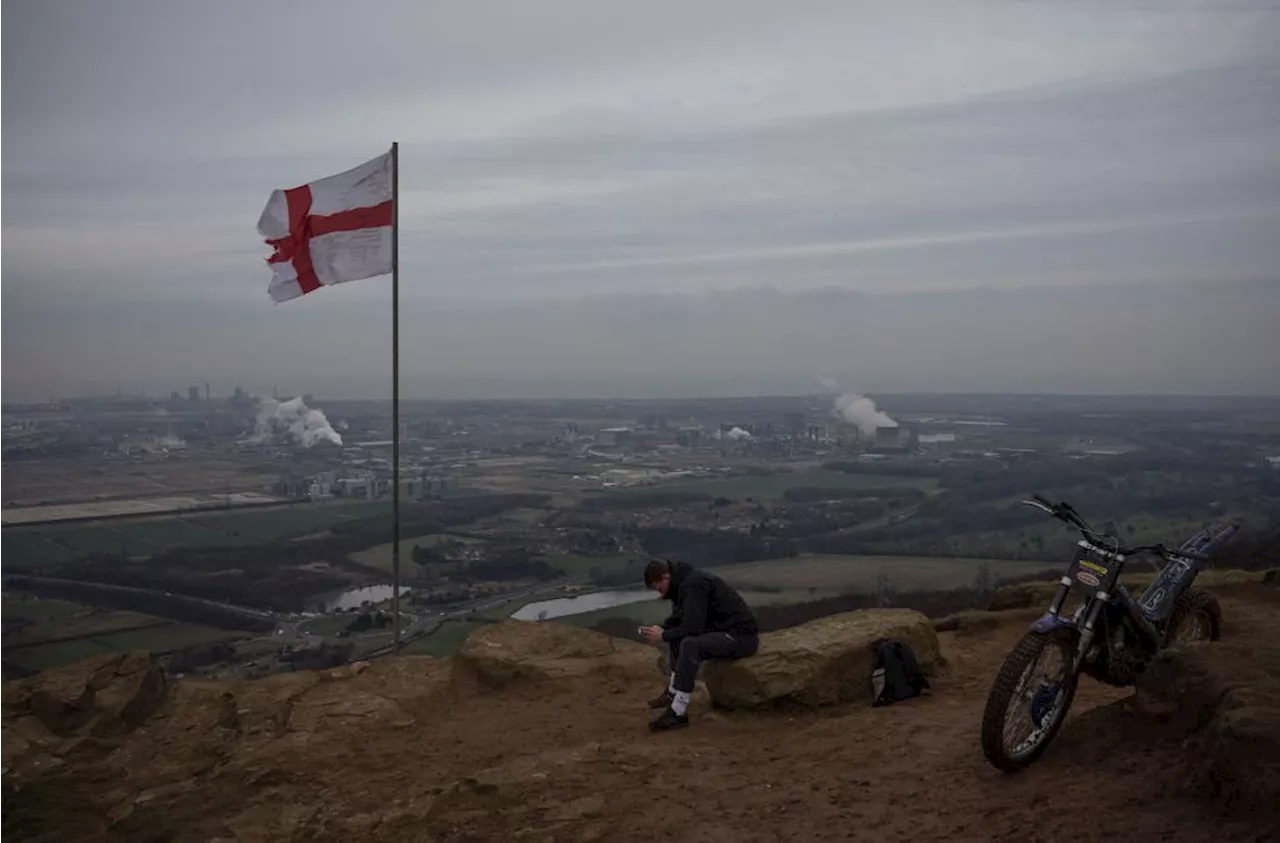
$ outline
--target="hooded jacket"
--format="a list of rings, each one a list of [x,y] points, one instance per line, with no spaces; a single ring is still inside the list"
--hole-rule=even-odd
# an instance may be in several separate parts
[[[737,591],[716,575],[697,569],[683,562],[669,561],[670,582],[666,597],[673,602],[673,615],[662,623],[664,641],[673,642],[689,636],[709,632],[728,632],[745,635],[758,634],[759,628],[754,614]]]

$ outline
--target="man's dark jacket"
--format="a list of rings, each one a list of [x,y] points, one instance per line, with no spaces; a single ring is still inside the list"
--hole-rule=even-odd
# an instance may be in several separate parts
[[[686,637],[707,632],[727,632],[745,635],[758,634],[758,625],[754,615],[738,592],[717,576],[677,561],[669,561],[670,582],[666,597],[673,602],[673,615],[662,623],[664,641],[674,642]]]

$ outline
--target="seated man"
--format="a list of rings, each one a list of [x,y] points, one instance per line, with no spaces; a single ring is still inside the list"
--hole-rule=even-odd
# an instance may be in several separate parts
[[[673,602],[673,614],[659,626],[642,627],[640,632],[647,641],[656,645],[667,644],[670,652],[671,674],[667,691],[649,702],[650,707],[666,709],[649,727],[654,731],[663,731],[688,726],[687,707],[701,663],[709,659],[736,659],[755,654],[759,643],[757,621],[742,597],[719,577],[681,562],[654,559],[648,563],[644,575],[645,585]]]

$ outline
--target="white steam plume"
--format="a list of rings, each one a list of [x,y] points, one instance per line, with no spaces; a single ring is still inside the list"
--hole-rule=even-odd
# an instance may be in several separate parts
[[[840,416],[847,421],[857,426],[863,436],[873,436],[878,427],[897,427],[898,423],[885,413],[877,408],[873,400],[854,391],[838,396],[835,400],[835,407]]]
[[[735,426],[723,434],[725,438],[736,441],[747,440],[752,439],[752,435],[747,431],[740,427]]]
[[[264,440],[276,434],[287,433],[307,449],[324,439],[336,445],[342,445],[342,438],[332,427],[322,410],[307,407],[300,396],[287,401],[281,402],[274,399],[264,399],[260,401],[256,422],[254,440]]]

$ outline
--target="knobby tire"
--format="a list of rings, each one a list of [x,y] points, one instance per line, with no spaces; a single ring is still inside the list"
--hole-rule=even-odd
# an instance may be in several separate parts
[[[1073,629],[1061,628],[1047,633],[1033,631],[1026,634],[1006,658],[991,687],[984,712],[981,738],[984,754],[992,765],[1005,772],[1016,772],[1032,764],[1055,738],[1073,701],[1077,682],[1069,675],[1064,679],[1069,684],[1060,711],[1053,715],[1053,721],[1036,746],[1026,754],[1016,758],[1009,754],[1004,745],[1004,728],[1010,704],[1023,674],[1048,647],[1060,647],[1069,669],[1074,658],[1078,635]]]

